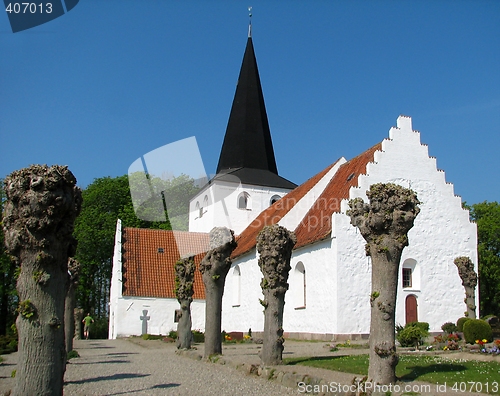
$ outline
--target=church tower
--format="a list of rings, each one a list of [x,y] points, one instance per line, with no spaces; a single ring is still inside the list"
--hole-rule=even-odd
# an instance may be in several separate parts
[[[215,176],[200,191],[190,202],[189,231],[196,232],[209,232],[214,226],[225,226],[233,230],[237,234],[241,233],[259,214],[277,200],[296,187],[296,185],[278,175],[272,142],[262,90],[251,34],[251,25],[233,102]]]

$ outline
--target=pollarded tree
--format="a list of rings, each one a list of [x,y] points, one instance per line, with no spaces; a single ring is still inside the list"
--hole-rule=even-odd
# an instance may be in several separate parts
[[[76,248],[76,242],[72,235],[74,222],[81,208],[81,192],[76,185],[76,179],[67,167],[59,166],[34,165],[28,168],[13,172],[5,181],[5,190],[7,197],[4,213],[4,226],[6,246],[21,268],[17,284],[19,298],[18,317],[16,322],[19,336],[19,352],[14,395],[62,395],[64,368],[66,357],[64,339],[64,305],[67,285],[68,257],[74,255]]]
[[[408,245],[408,231],[413,227],[414,221],[420,210],[418,206],[419,202],[416,195],[413,191],[391,183],[380,183],[372,185],[366,194],[371,203],[367,204],[359,197],[349,202],[350,209],[347,213],[351,219],[351,224],[357,227],[366,242],[366,254],[371,257],[372,265],[372,290],[370,300],[371,306],[370,343],[370,355],[368,381],[378,384],[388,384],[396,381],[395,370],[398,361],[395,344],[395,309],[399,268],[401,256],[404,247]]]
[[[180,312],[177,330],[177,349],[191,349],[192,336],[191,329],[192,324],[190,306],[193,299],[194,290],[193,286],[194,282],[194,273],[195,269],[194,256],[191,256],[179,259],[175,265],[175,289],[174,291],[177,299],[180,304]]]
[[[230,257],[232,252],[236,247],[236,244],[233,231],[225,227],[215,227],[210,232],[210,249],[200,263],[200,270],[205,287],[206,314],[205,317],[205,348],[204,357],[207,358],[211,355],[222,353],[222,338],[221,333],[222,307],[222,303],[225,281],[232,262]]]
[[[465,289],[465,301],[467,310],[465,314],[468,318],[472,319],[476,319],[475,289],[477,285],[477,281],[478,277],[474,269],[474,265],[469,257],[456,257],[453,263],[457,266],[460,278]]]
[[[296,242],[296,238],[294,233],[281,226],[275,225],[264,227],[257,237],[257,250],[259,253],[259,266],[263,274],[263,278],[261,282],[261,288],[265,299],[261,302],[264,307],[265,320],[264,325],[263,345],[260,355],[263,365],[274,365],[281,364],[284,340],[283,335],[283,315],[285,300],[285,294],[289,286],[287,282],[290,269],[290,261],[293,248]]]
[[[83,308],[75,308],[73,313],[74,323],[74,339],[79,340],[81,339],[82,333],[82,321],[84,317],[84,312]]]
[[[65,338],[66,352],[69,352],[73,350],[73,342],[75,331],[74,308],[75,310],[76,302],[75,291],[78,283],[80,267],[80,263],[74,258],[69,258],[68,263],[68,270],[67,291],[65,301],[64,326],[65,328]]]

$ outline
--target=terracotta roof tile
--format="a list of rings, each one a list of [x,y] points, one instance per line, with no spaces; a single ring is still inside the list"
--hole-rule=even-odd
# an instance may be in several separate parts
[[[296,203],[300,201],[310,189],[314,187],[321,179],[335,164],[334,163],[299,186],[290,192],[261,213],[237,238],[238,245],[231,255],[233,259],[248,252],[256,246],[256,238],[258,234],[264,226],[276,224],[293,208]]]
[[[124,228],[122,238],[122,271],[123,275],[122,294],[126,296],[174,298],[175,276],[174,266],[176,262],[182,255],[192,252],[201,252],[194,257],[196,266],[193,299],[205,299],[203,282],[198,267],[200,262],[208,248],[209,234],[146,229]]]
[[[332,179],[298,226],[295,231],[297,238],[295,249],[326,238],[331,232],[332,224],[331,225],[332,214],[340,211],[341,200],[349,198],[349,189],[358,184],[358,175],[366,173],[366,167],[369,162],[373,162],[374,158],[374,153],[381,150],[381,142],[361,154],[340,166]]]

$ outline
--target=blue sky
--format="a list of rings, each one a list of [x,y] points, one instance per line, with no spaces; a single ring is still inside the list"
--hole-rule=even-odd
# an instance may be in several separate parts
[[[163,145],[195,135],[207,173],[215,172],[247,38],[248,6],[253,6],[253,38],[280,175],[300,184],[342,156],[349,159],[387,137],[399,114],[412,116],[414,129],[421,131],[421,138],[461,197],[469,203],[500,200],[498,173],[500,164],[500,0],[339,1],[250,1],[82,0],[73,10],[54,21],[13,35],[5,12],[0,14],[0,178],[17,169],[36,163],[68,165],[84,188],[97,177],[123,175],[137,158]]]

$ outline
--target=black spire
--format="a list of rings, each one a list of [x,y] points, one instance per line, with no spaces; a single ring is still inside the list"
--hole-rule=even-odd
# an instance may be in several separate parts
[[[294,183],[282,178],[278,174],[264,100],[250,29],[249,34],[230,115],[218,164],[216,178],[229,173],[239,178],[242,183],[292,189],[296,187]]]

